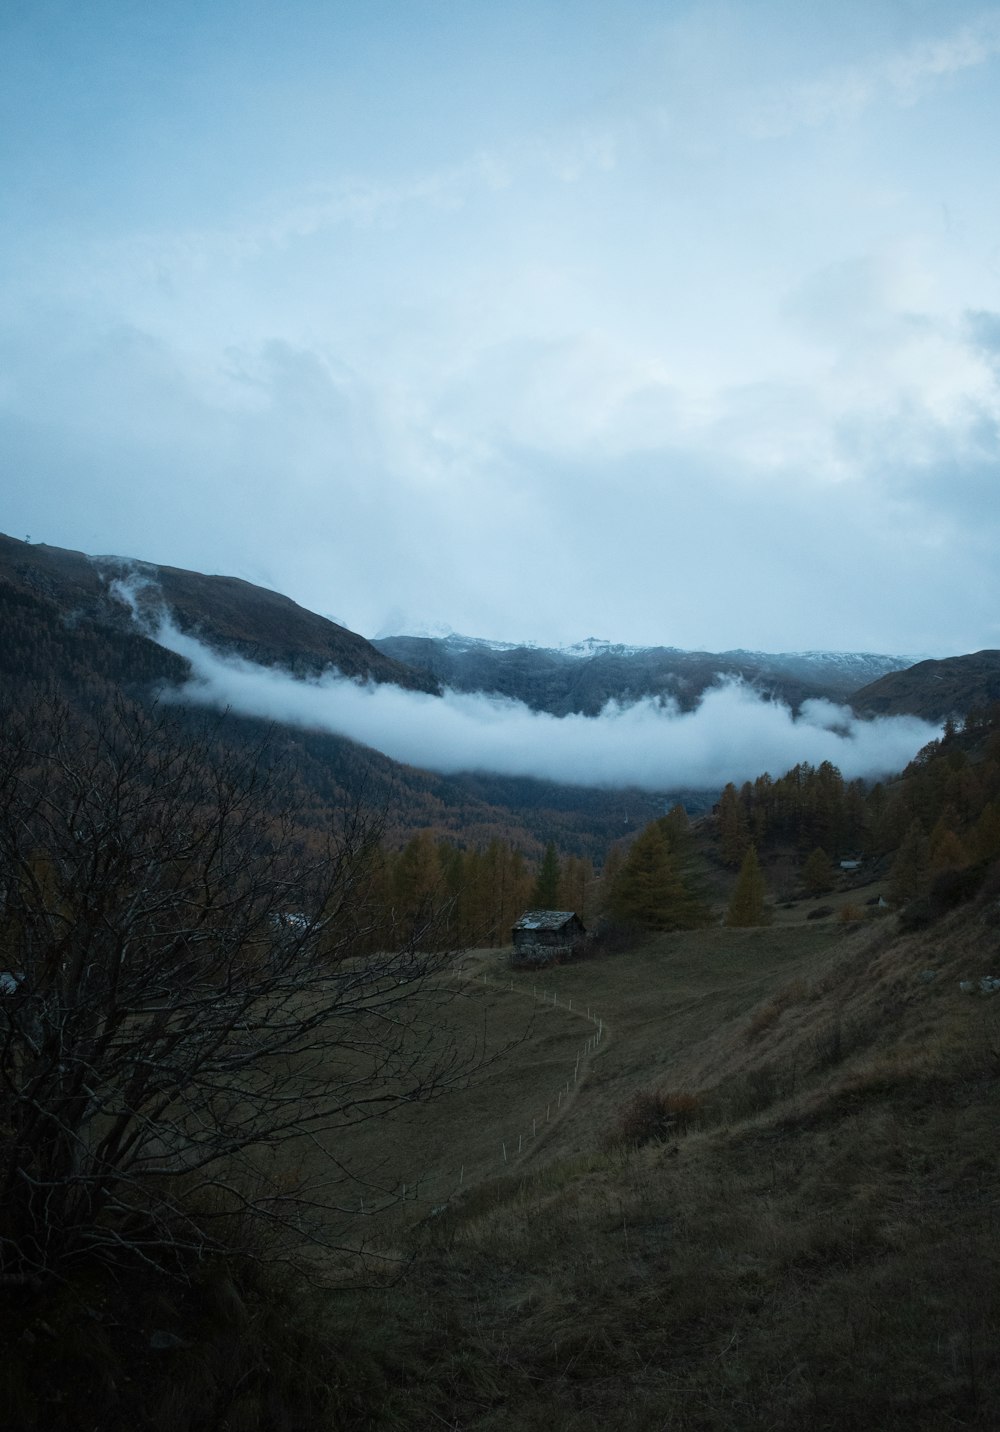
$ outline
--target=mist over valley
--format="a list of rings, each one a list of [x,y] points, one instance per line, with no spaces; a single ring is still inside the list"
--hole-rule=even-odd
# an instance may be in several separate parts
[[[66,624],[87,617],[154,644],[177,663],[161,690],[163,698],[346,737],[400,763],[446,774],[486,773],[609,790],[631,788],[653,793],[716,792],[725,784],[781,772],[800,762],[833,762],[848,779],[875,778],[900,768],[938,732],[937,724],[913,715],[870,716],[865,713],[864,682],[892,670],[897,658],[859,654],[687,653],[670,648],[628,650],[596,642],[573,654],[465,640],[381,639],[374,645],[264,588],[124,558],[92,558],[5,538],[0,546],[7,584],[55,599],[51,619]],[[859,690],[857,711],[845,698]]]
[[[997,1432],[1000,1401],[1000,469],[1000,0],[295,0],[7,1],[0,21],[0,838],[0,1430],[35,1432]]]

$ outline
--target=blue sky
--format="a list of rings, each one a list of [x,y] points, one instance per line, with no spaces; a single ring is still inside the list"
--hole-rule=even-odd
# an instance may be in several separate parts
[[[558,643],[589,636],[713,649],[823,647],[937,655],[1000,645],[1000,193],[995,155],[1000,116],[1000,6],[908,0],[855,3],[488,3],[435,0],[184,4],[7,0],[0,19],[0,447],[5,475],[0,528],[18,537],[238,575],[272,586],[366,634],[444,625],[477,635]]]

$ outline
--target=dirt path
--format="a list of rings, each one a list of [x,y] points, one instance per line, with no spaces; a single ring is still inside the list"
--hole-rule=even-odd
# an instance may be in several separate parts
[[[471,972],[462,969],[459,973],[472,985],[499,993],[508,993],[531,999],[538,1005],[560,1009],[584,1021],[590,1030],[577,1055],[571,1076],[546,1099],[545,1113],[532,1120],[532,1129],[519,1131],[515,1139],[501,1143],[502,1153],[501,1167],[510,1170],[528,1165],[551,1141],[554,1134],[563,1122],[583,1088],[594,1059],[605,1052],[611,1041],[611,1029],[600,1014],[586,1006],[575,1005],[572,999],[559,998],[557,990],[544,988],[544,979],[535,979],[530,986],[512,977],[506,982],[480,970]]]

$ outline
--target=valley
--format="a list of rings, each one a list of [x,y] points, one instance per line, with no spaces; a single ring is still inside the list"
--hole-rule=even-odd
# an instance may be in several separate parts
[[[631,650],[588,641],[572,655],[470,641],[378,646],[249,583],[0,540],[0,678],[6,703],[0,760],[6,1172],[10,1194],[0,1233],[9,1278],[0,1323],[8,1347],[5,1424],[29,1432],[78,1432],[80,1405],[100,1406],[102,1432],[319,1429],[496,1432],[506,1428],[702,1432],[988,1429],[1000,1385],[997,1220],[1000,755],[995,652],[889,670],[894,658]],[[214,670],[308,691],[386,692],[434,714],[475,695],[499,727],[514,709],[556,741],[610,702],[648,713],[656,739],[739,689],[736,711],[756,740],[776,715],[797,740],[814,706],[836,702],[835,752],[889,721],[907,721],[913,756],[878,780],[847,776],[828,758],[680,789],[532,780],[476,768],[435,774],[326,728],[198,700]],[[512,969],[510,927],[524,908],[576,910],[591,933],[574,958]],[[53,1191],[41,1222],[18,1170]],[[59,1107],[51,1138],[29,1109]],[[65,1177],[67,1129],[78,1172]]]
[[[628,0],[360,0],[160,4],[13,0],[0,7],[0,472],[0,1432],[999,1432],[1000,1378],[1000,189],[1000,0]]]

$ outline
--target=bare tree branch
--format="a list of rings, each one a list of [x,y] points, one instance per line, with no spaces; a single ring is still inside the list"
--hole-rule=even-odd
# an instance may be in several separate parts
[[[202,1254],[212,1243],[203,1195],[213,1189],[217,1217],[247,1217],[317,1233],[309,1198],[265,1173],[261,1153],[309,1137],[329,1151],[334,1132],[449,1088],[467,1075],[478,1053],[447,1037],[439,1011],[450,990],[441,977],[451,957],[426,930],[372,954],[372,939],[385,915],[370,906],[371,870],[380,832],[378,821],[354,808],[319,848],[300,832],[280,796],[281,772],[271,769],[267,748],[227,750],[210,724],[197,737],[178,717],[122,706],[94,734],[81,737],[65,712],[53,706],[4,715],[0,744],[0,1246],[0,1278],[31,1280],[62,1276],[77,1259],[135,1257],[172,1269],[181,1250]],[[336,1189],[366,1175],[329,1156],[325,1207],[337,1207]]]

